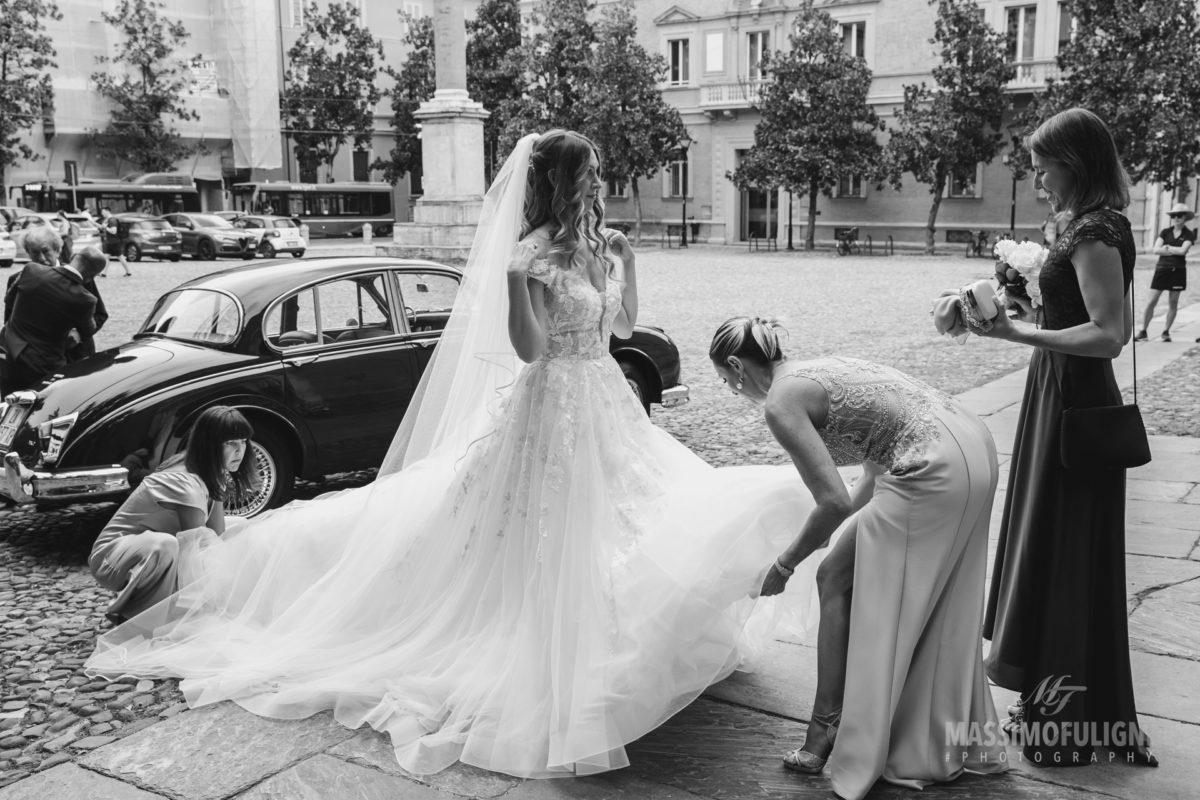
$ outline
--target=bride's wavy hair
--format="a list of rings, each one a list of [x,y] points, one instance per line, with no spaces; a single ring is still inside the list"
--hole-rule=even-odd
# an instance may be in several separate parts
[[[779,320],[772,318],[740,316],[728,319],[717,329],[710,346],[710,359],[714,364],[725,365],[732,355],[764,364],[779,362],[785,358],[780,341],[782,333],[785,337],[788,333]]]
[[[607,259],[609,243],[603,234],[604,206],[601,192],[589,205],[582,183],[587,175],[593,152],[600,160],[599,151],[588,138],[573,131],[554,129],[542,135],[533,146],[530,162],[530,173],[525,196],[522,237],[548,222],[556,227],[551,244],[551,253],[565,253],[571,266],[582,263],[582,247],[586,246],[597,259]]]

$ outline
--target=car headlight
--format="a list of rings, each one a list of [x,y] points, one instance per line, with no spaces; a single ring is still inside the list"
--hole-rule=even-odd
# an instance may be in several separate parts
[[[78,418],[78,414],[74,413],[39,424],[38,431],[42,453],[42,461],[50,466],[56,462],[66,439]]]

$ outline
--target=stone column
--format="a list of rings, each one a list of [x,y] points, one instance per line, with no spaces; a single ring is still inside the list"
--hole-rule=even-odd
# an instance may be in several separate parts
[[[395,225],[393,244],[379,249],[393,255],[452,260],[465,259],[478,222],[485,188],[483,121],[488,115],[480,103],[471,100],[466,89],[466,39],[463,0],[436,0],[433,18],[435,38],[435,93],[432,99],[422,104],[414,114],[422,126],[421,134],[424,194],[414,209],[415,223]]]

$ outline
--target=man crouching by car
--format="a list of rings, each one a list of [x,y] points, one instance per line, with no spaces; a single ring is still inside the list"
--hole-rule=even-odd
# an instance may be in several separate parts
[[[68,363],[67,350],[75,344],[72,330],[83,343],[89,343],[96,329],[94,318],[98,299],[85,287],[106,267],[107,257],[94,247],[86,247],[75,254],[70,264],[48,267],[30,262],[16,281],[11,315],[3,330],[3,341],[6,352],[7,377],[0,384],[3,393],[32,388]]]

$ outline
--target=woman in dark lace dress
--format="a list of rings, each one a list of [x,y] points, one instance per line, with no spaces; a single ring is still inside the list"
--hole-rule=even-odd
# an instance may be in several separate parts
[[[985,617],[984,636],[993,642],[986,662],[990,678],[998,685],[1020,692],[1023,700],[1010,710],[1024,741],[1025,757],[1043,766],[1086,764],[1109,759],[1157,765],[1137,722],[1128,648],[1124,540],[1125,470],[1117,469],[1066,470],[1060,460],[1060,421],[1063,408],[1114,405],[1122,402],[1111,364],[1132,332],[1132,313],[1128,293],[1134,270],[1135,246],[1129,221],[1120,212],[1129,202],[1128,183],[1110,132],[1099,118],[1084,109],[1070,109],[1048,119],[1027,139],[1036,175],[1035,186],[1046,193],[1054,210],[1071,212],[1073,219],[1049,252],[1040,280],[1044,316],[1040,325],[1009,321],[1002,313],[989,335],[1034,347],[1014,445],[998,547]]]

